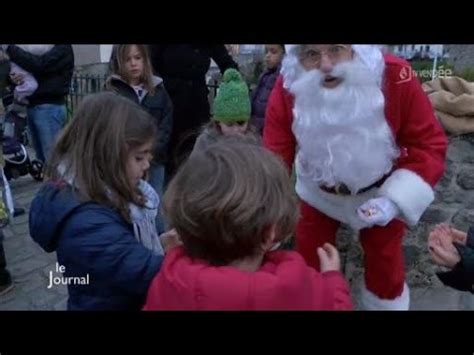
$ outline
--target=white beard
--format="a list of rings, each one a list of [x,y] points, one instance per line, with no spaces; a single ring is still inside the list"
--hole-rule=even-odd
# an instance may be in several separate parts
[[[300,168],[299,174],[311,179],[318,186],[324,185],[330,187],[343,182],[353,194],[377,181],[391,170],[395,159],[399,156],[399,150],[394,141],[392,132],[387,123],[384,113],[385,100],[380,86],[384,63],[382,56],[377,70],[370,69],[355,55],[353,60],[337,65],[331,75],[344,79],[336,88],[329,89],[322,86],[323,74],[318,70],[305,71],[296,67],[294,80],[286,83],[290,92],[295,96],[294,119],[292,128],[298,143],[297,161]]]

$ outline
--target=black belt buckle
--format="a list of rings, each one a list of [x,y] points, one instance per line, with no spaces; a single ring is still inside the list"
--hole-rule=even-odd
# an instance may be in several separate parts
[[[345,184],[342,183],[340,184],[335,185],[334,189],[337,195],[350,195],[351,193],[349,189]]]

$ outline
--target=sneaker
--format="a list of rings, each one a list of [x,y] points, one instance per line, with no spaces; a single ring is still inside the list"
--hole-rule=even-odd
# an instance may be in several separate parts
[[[13,282],[10,275],[8,273],[7,282],[3,284],[0,284],[0,296],[2,296],[12,290],[14,286]]]

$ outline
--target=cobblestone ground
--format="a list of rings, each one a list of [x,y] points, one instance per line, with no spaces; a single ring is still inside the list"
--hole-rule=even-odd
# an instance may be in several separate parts
[[[10,182],[16,206],[25,208],[26,212],[24,215],[14,218],[11,224],[4,229],[5,238],[4,243],[8,268],[12,275],[15,287],[12,291],[0,297],[0,310],[66,310],[67,289],[64,285],[54,286],[50,289],[47,288],[49,281],[49,272],[54,271],[56,260],[56,253],[46,253],[30,238],[28,226],[28,215],[30,203],[41,185],[28,175]]]

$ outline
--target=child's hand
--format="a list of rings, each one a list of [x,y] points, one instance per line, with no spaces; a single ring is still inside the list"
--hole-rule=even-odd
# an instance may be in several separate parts
[[[178,246],[182,245],[182,243],[179,235],[174,228],[160,235],[160,240],[165,253],[166,253],[171,249]]]
[[[336,248],[332,245],[328,243],[325,243],[324,246],[317,249],[317,253],[320,261],[320,268],[321,272],[332,271],[340,271],[341,267],[339,254]]]
[[[432,258],[435,263],[441,266],[445,266],[449,268],[453,268],[461,259],[459,254],[457,250],[453,244],[453,236],[451,232],[443,227],[438,226],[429,234],[428,242],[429,252]],[[459,234],[456,238],[460,238]]]
[[[454,228],[444,223],[436,225],[434,229],[442,234],[445,234],[449,236],[453,242],[456,242],[463,245],[466,245],[467,241],[467,233],[461,231]]]

